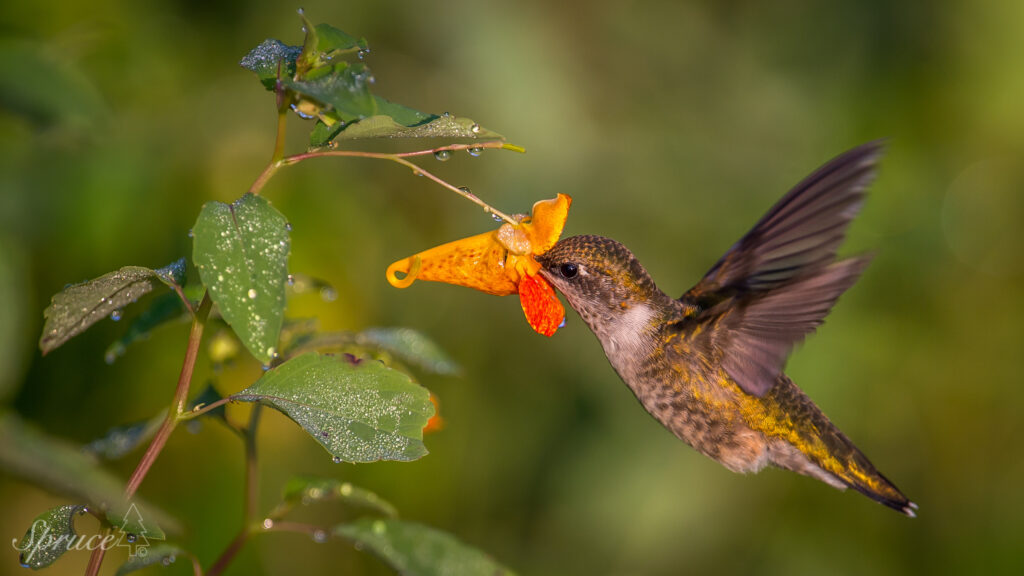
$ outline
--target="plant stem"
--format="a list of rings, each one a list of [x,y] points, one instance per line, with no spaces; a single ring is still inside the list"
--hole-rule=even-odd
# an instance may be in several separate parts
[[[286,138],[287,116],[287,108],[279,108],[278,112],[277,127],[274,151],[271,160],[271,164],[280,161],[284,156]]]
[[[96,576],[98,573],[104,558],[106,550],[106,546],[98,546],[91,552],[90,559],[85,574],[87,576]],[[103,535],[103,539],[110,535],[113,529],[108,526]]]
[[[381,153],[347,150],[320,150],[298,154],[272,160],[252,185],[249,192],[257,195],[280,167],[293,165],[308,159],[330,157],[350,157],[380,159],[392,161],[412,169],[416,174],[420,174],[478,205],[487,213],[492,214],[513,225],[519,223],[514,218],[491,206],[471,192],[455,186],[427,171],[405,158],[431,155],[445,151],[467,150],[472,148],[505,149],[522,151],[522,148],[499,141],[489,141],[470,144],[454,144],[431,149],[399,153]]]
[[[234,559],[244,546],[251,532],[251,522],[258,512],[259,492],[259,475],[257,445],[257,439],[258,429],[262,408],[261,404],[257,404],[253,407],[250,417],[249,423],[245,430],[246,475],[245,482],[245,503],[242,526],[239,532],[207,572],[207,576],[216,576],[222,573]]]
[[[146,452],[131,476],[125,488],[125,498],[130,499],[134,496],[146,475],[164,447],[178,421],[179,417],[184,410],[203,332],[212,304],[208,293],[205,293],[193,320],[185,356],[171,407],[160,428],[148,447]],[[97,576],[106,553],[102,546],[93,551],[85,573],[86,576]],[[108,527],[107,534],[111,533]]]
[[[178,419],[181,420],[189,420],[198,417],[218,408],[234,400],[231,397],[223,398],[216,401],[193,408],[192,410],[181,414]]]
[[[129,480],[125,490],[125,496],[129,499],[135,494],[149,470],[159,455],[178,422],[180,416],[184,411],[191,381],[205,324],[212,306],[212,302],[207,291],[204,296],[193,320],[185,356],[171,407],[162,425]]]

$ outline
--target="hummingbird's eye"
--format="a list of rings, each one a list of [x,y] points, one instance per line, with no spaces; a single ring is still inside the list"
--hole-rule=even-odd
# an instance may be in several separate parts
[[[563,263],[560,268],[560,272],[562,276],[568,279],[575,277],[578,273],[578,266],[574,263]]]

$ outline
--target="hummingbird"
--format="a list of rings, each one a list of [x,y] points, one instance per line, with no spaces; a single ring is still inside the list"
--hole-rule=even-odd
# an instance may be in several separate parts
[[[854,444],[782,370],[792,349],[821,324],[841,294],[853,285],[870,261],[866,255],[837,260],[836,253],[849,225],[861,207],[883,150],[880,142],[872,142],[850,150],[825,164],[782,197],[690,290],[676,300],[660,290],[636,257],[620,242],[591,234],[565,238],[537,259],[543,265],[539,273],[555,286],[598,338],[611,365],[647,411],[678,438],[733,472],[752,473],[771,465],[814,478],[841,490],[851,488],[882,504],[914,518],[917,506],[883,476]]]

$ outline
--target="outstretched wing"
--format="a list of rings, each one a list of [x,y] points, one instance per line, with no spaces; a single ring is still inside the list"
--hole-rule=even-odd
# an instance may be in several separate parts
[[[839,296],[854,283],[868,263],[869,258],[857,258],[835,262],[836,250],[843,240],[849,224],[859,210],[881,154],[881,143],[875,142],[855,148],[829,162],[791,190],[738,242],[717,262],[699,283],[680,299],[700,311],[687,324],[701,327],[700,335],[706,348],[720,351],[723,367],[742,389],[760,397],[773,386],[792,348],[822,323]]]
[[[701,281],[683,296],[684,300],[696,301],[719,292],[728,293],[771,290],[814,268],[825,265],[832,261],[850,223],[861,207],[867,187],[873,179],[882,148],[881,142],[872,142],[848,151],[827,163],[792,189],[763,216],[760,221],[727,252],[708,272]]]

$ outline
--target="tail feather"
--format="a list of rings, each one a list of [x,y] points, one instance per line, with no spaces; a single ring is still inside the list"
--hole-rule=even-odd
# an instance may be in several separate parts
[[[786,434],[771,434],[795,448],[805,458],[795,459],[791,453],[771,460],[778,466],[820,479],[836,487],[849,487],[878,502],[911,517],[916,517],[917,505],[906,497],[895,485],[879,472],[863,453],[824,414],[789,378],[783,375],[766,398],[767,402],[788,414],[793,425]]]

